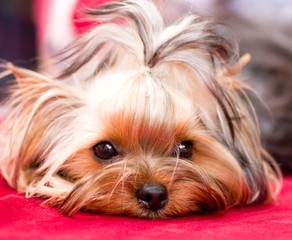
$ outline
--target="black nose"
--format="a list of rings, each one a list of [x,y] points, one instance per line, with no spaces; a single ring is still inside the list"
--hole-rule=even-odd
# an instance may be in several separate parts
[[[166,204],[168,200],[168,192],[165,186],[161,184],[157,183],[148,183],[144,184],[137,190],[136,195],[139,201],[143,206],[144,207],[152,211],[157,211],[163,208]]]

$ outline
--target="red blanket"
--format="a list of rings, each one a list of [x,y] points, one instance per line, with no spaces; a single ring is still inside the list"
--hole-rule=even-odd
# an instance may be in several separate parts
[[[85,213],[79,213],[72,217],[66,217],[62,215],[55,209],[48,206],[41,206],[41,200],[33,199],[27,199],[22,194],[18,194],[13,190],[7,186],[6,182],[0,176],[0,240],[12,239],[15,240],[52,239],[56,240],[61,239],[79,240],[80,239],[116,239],[120,240],[127,239],[165,239],[169,240],[173,239],[177,240],[188,239],[260,239],[292,239],[292,177],[286,177],[284,181],[284,187],[281,193],[277,204],[263,205],[249,207],[231,210],[222,216],[215,215],[184,217],[186,218],[163,220],[146,220],[123,217],[93,215]]]

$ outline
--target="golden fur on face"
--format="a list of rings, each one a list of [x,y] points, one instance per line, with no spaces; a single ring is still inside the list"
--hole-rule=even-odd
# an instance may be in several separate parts
[[[62,80],[16,67],[11,64],[6,65],[7,73],[13,73],[17,81],[11,88],[11,98],[7,101],[12,111],[1,127],[3,133],[7,138],[1,158],[1,171],[10,185],[28,196],[40,196],[46,198],[48,203],[59,208],[65,215],[71,215],[80,209],[105,214],[118,214],[146,218],[164,218],[216,211],[249,204],[267,202],[275,198],[281,186],[281,175],[275,163],[261,146],[255,118],[248,110],[249,106],[246,98],[244,84],[238,81],[238,73],[247,61],[249,56],[244,57],[237,63],[233,61],[235,48],[217,33],[218,24],[191,14],[167,27],[151,2],[130,0],[109,3],[87,11],[93,18],[106,23],[94,28],[71,45],[60,54],[61,62],[67,66],[58,78],[68,78]],[[123,19],[122,24],[112,23],[116,18]]]

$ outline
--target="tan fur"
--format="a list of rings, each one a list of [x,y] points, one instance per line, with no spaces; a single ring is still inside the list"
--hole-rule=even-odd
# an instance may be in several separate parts
[[[106,21],[111,21],[118,17],[124,19],[123,26],[111,23],[97,27],[77,41],[61,54],[63,61],[74,63],[63,71],[60,76],[69,78],[62,81],[8,64],[6,68],[15,76],[16,81],[11,90],[11,97],[8,102],[12,112],[0,128],[7,137],[1,158],[1,171],[10,185],[28,196],[40,196],[46,198],[48,203],[59,208],[65,215],[71,215],[80,209],[105,214],[124,215],[147,218],[164,218],[216,211],[249,204],[268,202],[275,199],[281,187],[281,174],[273,159],[262,148],[254,115],[247,110],[245,87],[238,79],[238,73],[248,61],[248,55],[232,65],[230,53],[233,48],[215,31],[216,23],[190,15],[171,26],[166,26],[151,2],[130,0],[107,4],[89,12],[97,18]],[[137,191],[144,183],[159,183],[167,188],[167,204],[157,211],[147,209],[137,198]],[[108,160],[99,159],[93,152],[93,146],[104,141],[112,143],[118,155]],[[191,159],[180,159],[178,145],[186,140],[193,143]]]

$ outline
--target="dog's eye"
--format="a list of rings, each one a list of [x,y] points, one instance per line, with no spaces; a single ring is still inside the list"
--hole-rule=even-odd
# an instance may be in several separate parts
[[[108,160],[118,155],[118,153],[112,143],[108,142],[101,142],[97,144],[93,147],[93,152],[95,156],[103,160]]]
[[[193,154],[193,142],[191,141],[185,141],[181,142],[177,145],[176,154],[177,156],[178,154],[179,158],[187,159],[191,159]]]

